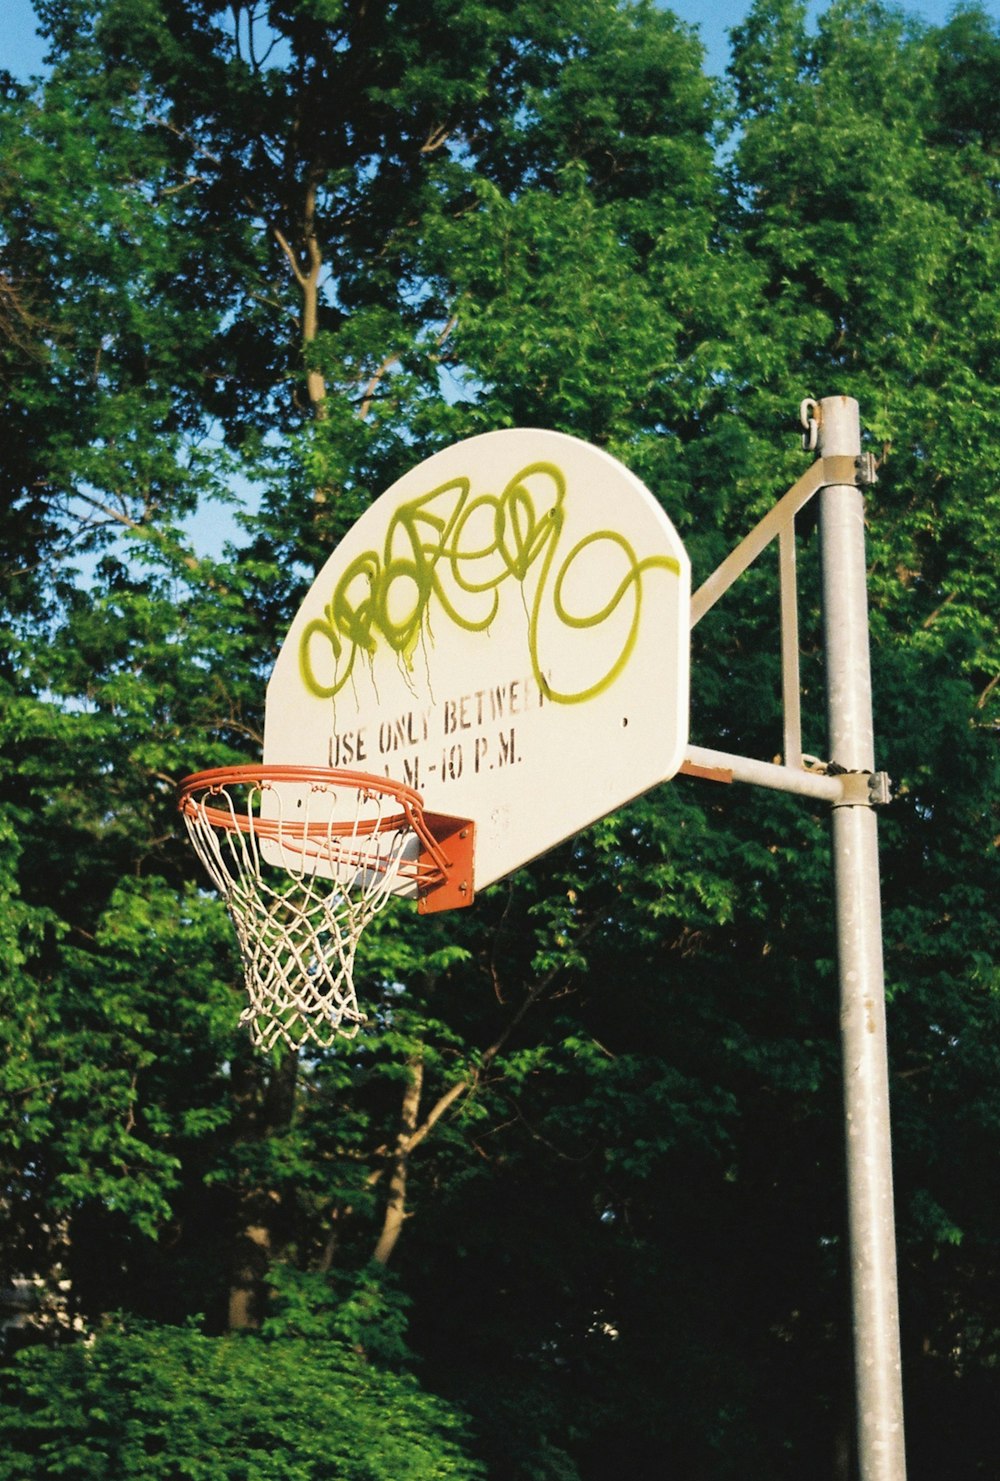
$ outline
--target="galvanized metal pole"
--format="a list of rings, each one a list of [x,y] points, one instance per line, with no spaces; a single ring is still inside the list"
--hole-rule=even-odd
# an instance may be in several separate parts
[[[889,1112],[888,1074],[876,815],[869,803],[855,799],[832,804],[833,861],[840,989],[858,1443],[861,1481],[905,1481],[905,1463]],[[821,490],[819,511],[830,760],[850,772],[874,772],[874,752],[862,491],[854,485],[835,485]],[[860,455],[859,404],[847,396],[822,400],[818,447],[821,457]]]

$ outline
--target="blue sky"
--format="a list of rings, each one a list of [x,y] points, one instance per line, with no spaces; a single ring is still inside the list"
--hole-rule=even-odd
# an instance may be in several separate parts
[[[751,7],[751,0],[681,0],[668,0],[668,7],[683,20],[699,27],[709,70],[719,73],[725,70],[729,56],[728,31],[742,21]],[[956,7],[954,0],[902,0],[898,7],[928,24],[943,24]],[[987,13],[1000,19],[1000,0],[984,0],[983,8]],[[827,4],[809,0],[808,11],[812,20],[827,8]]]
[[[699,27],[707,52],[708,67],[716,73],[724,70],[728,57],[727,31],[739,23],[750,9],[750,0],[678,0],[673,0],[670,8],[685,21]],[[3,0],[2,29],[0,33],[0,65],[19,76],[27,76],[41,67],[43,49],[34,31],[34,17],[31,0]],[[954,0],[913,0],[901,8],[931,24],[942,24],[954,8]],[[983,7],[988,13],[1000,19],[1000,0],[987,0]],[[826,5],[811,0],[809,11],[815,17]]]

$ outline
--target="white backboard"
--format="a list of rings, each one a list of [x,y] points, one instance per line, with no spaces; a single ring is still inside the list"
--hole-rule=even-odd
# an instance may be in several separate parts
[[[677,772],[687,743],[690,570],[686,553],[669,519],[646,488],[622,464],[586,443],[552,431],[521,429],[488,433],[451,446],[413,469],[369,507],[332,554],[307,594],[280,651],[267,691],[264,763],[338,767],[393,777],[422,792],[427,810],[473,819],[476,825],[475,885],[482,888]]]

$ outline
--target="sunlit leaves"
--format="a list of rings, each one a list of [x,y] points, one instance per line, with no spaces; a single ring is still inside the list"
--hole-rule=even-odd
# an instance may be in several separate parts
[[[46,1473],[75,1479],[129,1475],[166,1478],[183,1475],[197,1481],[253,1476],[270,1481],[316,1481],[334,1475],[357,1481],[380,1481],[388,1475],[407,1481],[480,1477],[483,1471],[462,1449],[465,1425],[460,1415],[420,1389],[415,1381],[371,1366],[342,1340],[206,1338],[191,1328],[153,1328],[112,1326],[91,1344],[24,1354],[10,1383],[17,1400],[0,1419],[5,1440],[0,1472],[6,1481]]]

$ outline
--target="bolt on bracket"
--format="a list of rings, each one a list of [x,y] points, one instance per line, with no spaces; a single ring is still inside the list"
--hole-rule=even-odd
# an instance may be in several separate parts
[[[877,481],[877,461],[874,454],[870,452],[866,452],[859,455],[855,461],[857,484],[861,487],[868,487],[874,485]]]

